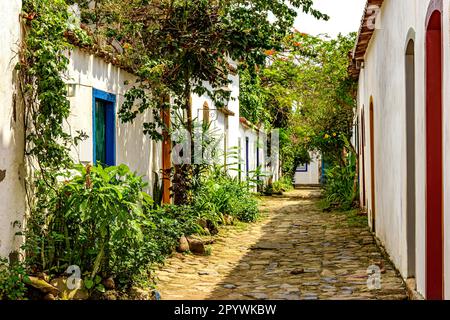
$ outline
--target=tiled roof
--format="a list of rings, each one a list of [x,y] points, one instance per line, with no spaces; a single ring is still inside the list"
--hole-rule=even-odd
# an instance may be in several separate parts
[[[351,55],[351,63],[349,69],[350,74],[356,78],[358,77],[360,68],[366,52],[367,48],[375,30],[373,24],[374,16],[377,12],[371,8],[376,7],[380,8],[385,0],[367,0],[358,35],[356,44]]]

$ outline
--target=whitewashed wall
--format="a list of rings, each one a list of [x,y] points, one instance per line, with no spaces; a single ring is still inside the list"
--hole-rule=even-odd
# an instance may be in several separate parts
[[[116,96],[116,164],[127,164],[132,171],[136,171],[139,175],[143,175],[150,183],[149,192],[153,188],[153,172],[157,172],[161,177],[160,172],[162,161],[162,150],[161,143],[154,142],[147,136],[143,134],[143,122],[148,122],[153,119],[150,110],[138,116],[132,124],[123,124],[117,115],[120,106],[123,102],[127,88],[125,81],[132,85],[135,78],[127,72],[106,62],[99,58],[76,49],[70,53],[70,64],[68,72],[68,83],[76,85],[75,96],[69,98],[71,103],[71,114],[68,120],[73,135],[78,129],[84,132],[90,137],[81,143],[79,147],[73,151],[74,158],[84,163],[93,163],[93,144],[92,135],[93,125],[92,121],[93,95],[93,88],[101,90]]]
[[[14,69],[15,65],[18,61],[17,54],[20,44],[20,32],[19,15],[21,11],[21,0],[16,0],[0,1],[0,21],[2,21],[2,30],[0,34],[0,78],[0,200],[1,204],[0,209],[0,256],[7,256],[10,252],[18,249],[21,241],[14,235],[19,229],[15,227],[14,221],[22,223],[25,210],[24,175],[24,165],[23,124],[22,120],[23,110],[20,102],[17,97],[17,84]]]
[[[320,182],[320,178],[319,171],[321,163],[320,164],[320,159],[319,157],[315,155],[311,155],[311,161],[307,166],[307,170],[306,172],[300,171],[300,166],[298,167],[294,176],[294,181],[295,185],[318,185]]]
[[[256,151],[257,141],[258,137],[256,132],[252,129],[248,128],[241,124],[241,138],[242,140],[241,157],[243,161],[242,169],[244,174],[242,175],[245,180],[247,171],[251,177],[255,174],[251,171],[255,171],[257,167],[256,162]],[[246,143],[246,139],[247,137],[249,142],[248,145],[248,162],[247,157],[246,152],[247,154]],[[248,163],[248,168],[247,166]]]
[[[230,155],[230,151],[237,150],[238,145],[239,129],[239,75],[230,75],[229,78],[231,82],[228,87],[232,94],[226,108],[235,115],[229,115],[227,116],[215,106],[215,104],[209,96],[205,94],[201,96],[192,93],[192,115],[200,124],[203,120],[203,113],[204,105],[206,102],[210,110],[211,129],[214,134],[219,136],[221,140],[218,145],[219,152],[221,156],[219,160],[220,164],[225,164],[225,160],[223,157],[226,151],[228,156],[226,163],[228,164],[233,164],[237,161]],[[225,130],[225,120],[228,116],[228,131]],[[227,151],[225,148],[224,139],[226,134],[227,141]],[[235,175],[237,170],[229,170],[230,174]],[[213,89],[206,83],[206,87],[210,90]],[[237,169],[237,166],[232,166],[228,169],[232,168]]]
[[[415,86],[416,196],[416,273],[417,289],[421,294],[425,294],[425,230],[426,223],[425,202],[426,168],[425,127],[425,19],[430,1],[422,0],[385,0],[381,12],[381,29],[376,30],[367,50],[364,68],[360,72],[358,99],[358,116],[364,106],[365,122],[365,166],[366,196],[369,212],[372,207],[371,198],[369,110],[371,96],[374,102],[375,162],[375,174],[376,232],[402,275],[406,277],[407,270],[406,215],[406,142],[405,52],[409,34],[414,30],[415,50]],[[444,0],[443,17],[443,47],[444,74],[443,85],[444,91],[443,110],[444,132],[444,203],[445,297],[450,300],[450,174],[448,170],[450,162],[450,91],[444,88],[450,87],[450,18],[449,13],[450,7],[449,0]]]
[[[259,153],[259,164],[261,172],[260,180],[266,181],[271,174],[268,167],[266,165],[266,159],[267,155],[263,145],[264,138],[261,132],[253,128],[250,128],[240,122],[239,131],[239,137],[241,141],[240,157],[241,161],[241,169],[242,171],[241,176],[244,181],[247,176],[247,170],[249,173],[249,177],[252,179],[256,179],[256,175],[255,171],[258,167],[258,158],[257,154]],[[247,137],[249,142],[248,151],[248,168],[247,165],[247,161],[246,139]],[[272,180],[276,181],[277,179]]]

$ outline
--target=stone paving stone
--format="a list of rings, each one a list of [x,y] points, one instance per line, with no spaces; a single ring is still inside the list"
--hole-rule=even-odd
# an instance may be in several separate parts
[[[211,256],[197,256],[174,253],[160,269],[156,270],[157,283],[162,299],[185,300],[202,300],[206,299],[227,300],[264,300],[268,299],[283,300],[310,300],[329,299],[336,300],[377,299],[400,300],[407,299],[404,283],[389,262],[378,249],[366,226],[347,225],[345,214],[325,213],[317,209],[318,193],[317,189],[310,190],[296,190],[279,197],[265,198],[262,203],[263,217],[258,222],[241,227],[225,226],[214,238]],[[376,265],[381,262],[386,272],[381,274],[381,290],[371,290],[367,285],[369,266]]]

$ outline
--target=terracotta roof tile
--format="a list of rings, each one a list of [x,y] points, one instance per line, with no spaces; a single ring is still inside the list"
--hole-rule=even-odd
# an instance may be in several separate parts
[[[349,69],[349,73],[353,76],[357,78],[359,74],[361,63],[364,59],[365,54],[368,46],[375,30],[373,24],[375,16],[378,13],[372,8],[376,7],[380,8],[385,0],[367,0],[358,34],[357,41],[353,50],[351,54],[351,61]]]

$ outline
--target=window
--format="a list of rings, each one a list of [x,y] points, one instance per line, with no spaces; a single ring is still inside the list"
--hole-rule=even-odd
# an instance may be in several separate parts
[[[245,137],[245,147],[246,153],[245,151],[246,157],[246,176],[248,179],[249,175],[249,146],[250,148],[249,143],[249,137]]]
[[[229,124],[229,120],[228,115],[225,115],[224,122],[224,165],[226,169],[227,164],[228,150],[228,140]]]
[[[242,168],[242,157],[241,159],[242,145],[241,139],[239,136],[238,141],[238,178],[240,182],[242,179],[242,174],[241,176]]]
[[[114,94],[110,94],[93,88],[93,161],[95,165],[99,163],[108,166],[115,165],[115,104],[116,99]]]

